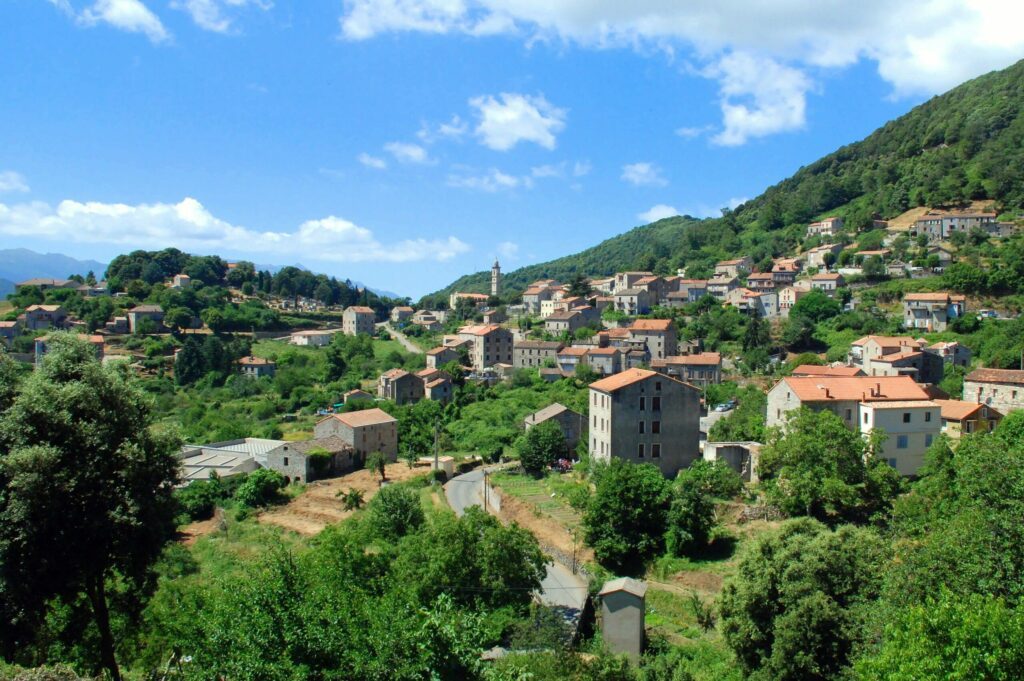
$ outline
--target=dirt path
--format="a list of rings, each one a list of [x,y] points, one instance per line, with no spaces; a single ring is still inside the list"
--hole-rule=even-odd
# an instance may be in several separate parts
[[[414,343],[405,335],[393,328],[389,322],[385,322],[380,325],[387,330],[390,335],[396,340],[409,352],[416,354],[424,354],[424,350]]]
[[[351,511],[345,511],[338,493],[356,489],[363,492],[365,502],[369,502],[379,489],[378,478],[376,474],[366,470],[359,470],[340,477],[308,484],[304,492],[286,504],[261,513],[258,518],[259,522],[274,525],[308,536],[316,535],[328,525],[338,522],[351,515]],[[388,465],[385,470],[388,481],[401,482],[428,472],[427,466],[417,466],[411,469],[403,462]]]
[[[500,517],[509,522],[514,521],[534,534],[542,544],[553,547],[567,556],[573,556],[574,544],[572,535],[566,527],[551,517],[538,512],[529,504],[507,493],[502,493]],[[582,531],[578,531],[575,549],[578,562],[594,561],[593,551],[584,545]]]

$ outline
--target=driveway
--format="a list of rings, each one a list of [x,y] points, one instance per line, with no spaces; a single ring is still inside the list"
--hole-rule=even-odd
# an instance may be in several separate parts
[[[415,354],[424,354],[424,350],[414,343],[405,335],[393,328],[389,322],[385,322],[378,324],[378,327],[382,327],[409,352]]]
[[[541,590],[538,596],[540,601],[561,611],[563,618],[573,626],[577,623],[588,596],[587,582],[578,575],[573,574],[569,567],[553,559],[552,563],[548,565],[546,574],[541,584]],[[484,476],[482,469],[478,469],[453,477],[445,486],[447,500],[457,515],[462,515],[467,507],[473,505],[482,505],[482,495]]]

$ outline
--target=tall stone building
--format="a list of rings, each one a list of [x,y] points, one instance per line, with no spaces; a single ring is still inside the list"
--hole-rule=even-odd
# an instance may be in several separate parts
[[[499,296],[501,289],[501,272],[500,265],[497,258],[491,270],[491,296]]]

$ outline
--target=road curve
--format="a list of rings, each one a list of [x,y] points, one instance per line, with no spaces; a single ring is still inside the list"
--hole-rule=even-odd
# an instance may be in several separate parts
[[[424,354],[424,350],[413,342],[404,334],[398,331],[391,326],[390,322],[384,322],[376,325],[383,328],[409,352],[415,354]]]

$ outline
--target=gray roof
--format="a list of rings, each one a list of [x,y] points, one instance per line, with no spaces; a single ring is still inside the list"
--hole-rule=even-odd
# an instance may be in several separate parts
[[[352,449],[352,446],[341,437],[332,435],[324,438],[300,441],[282,443],[279,448],[293,451],[297,453],[304,454],[313,449],[323,449],[332,454]]]
[[[599,594],[603,596],[607,594],[622,591],[629,593],[639,598],[643,598],[647,589],[646,583],[627,577],[622,577],[605,583]]]
[[[635,296],[641,293],[647,293],[646,289],[634,288],[629,288],[615,293],[616,296]]]
[[[559,403],[554,403],[532,414],[528,415],[525,419],[526,423],[538,424],[555,417],[565,412],[569,412],[578,416],[580,416],[567,407]]]
[[[522,340],[514,342],[514,348],[535,349],[560,350],[564,345],[563,343],[556,341],[523,340]]]

